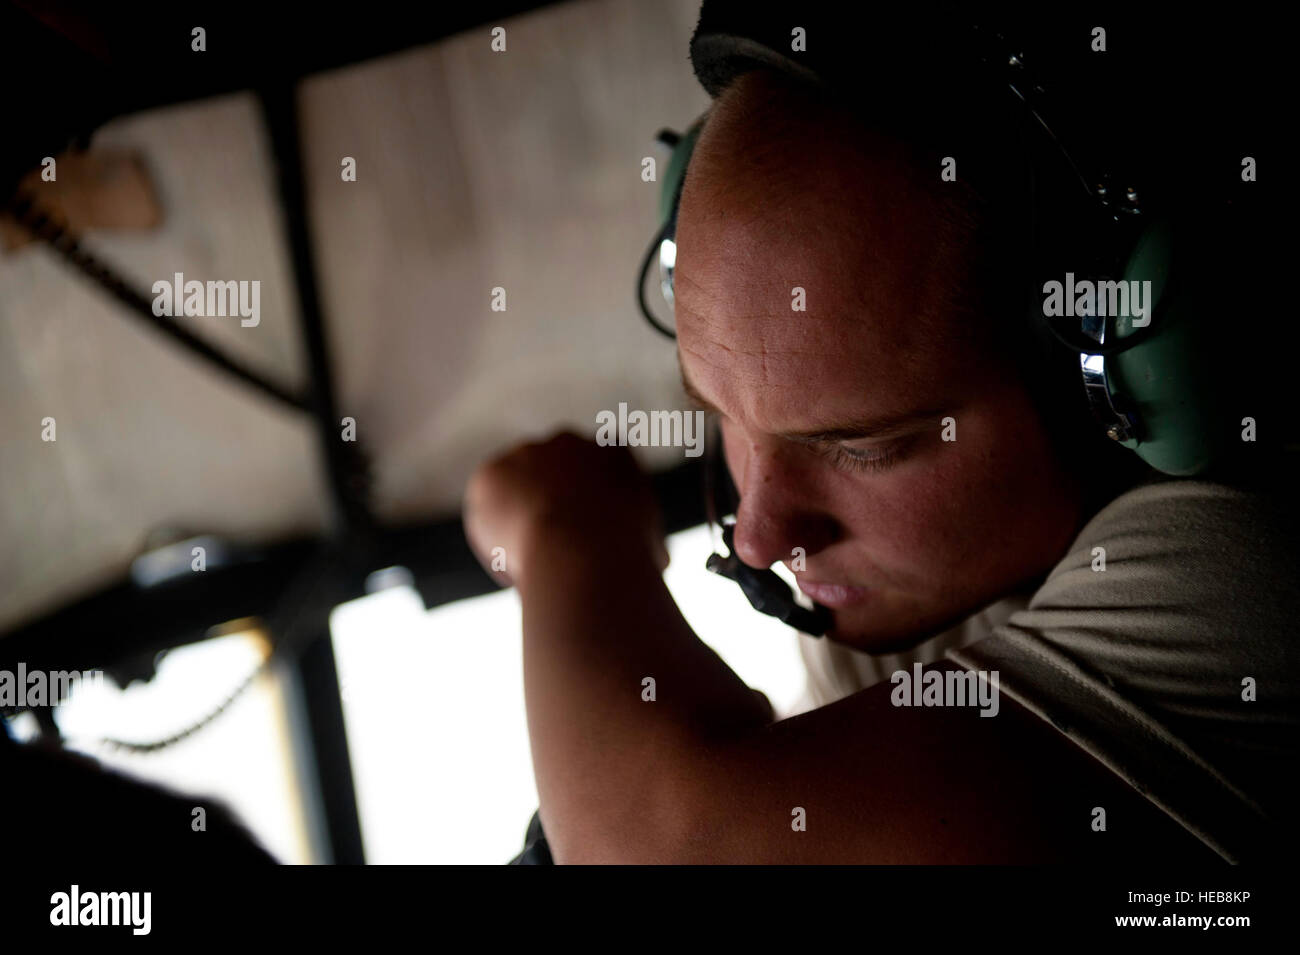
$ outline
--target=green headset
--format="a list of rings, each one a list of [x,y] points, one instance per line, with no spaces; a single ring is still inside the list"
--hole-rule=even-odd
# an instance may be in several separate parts
[[[1078,368],[1090,409],[1105,435],[1133,451],[1155,470],[1174,476],[1199,475],[1213,469],[1240,440],[1240,420],[1220,390],[1208,387],[1219,375],[1210,311],[1213,304],[1186,290],[1201,266],[1188,251],[1181,224],[1145,209],[1138,189],[1106,171],[1086,176],[1047,122],[1046,89],[1027,69],[1024,57],[1000,35],[970,26],[970,44],[982,67],[1023,105],[1025,118],[1056,161],[1061,190],[1072,192],[1075,210],[1065,214],[1070,228],[1088,237],[1089,255],[1074,272],[1092,282],[1151,282],[1146,320],[1138,328],[1132,315],[1080,315],[1067,324],[1044,317],[1043,294],[1035,294],[1033,325],[1078,355]],[[653,259],[658,257],[664,298],[672,306],[677,211],[690,159],[708,112],[681,134],[663,129],[656,139],[672,151],[660,188],[658,231],[641,264],[637,295],[643,316],[658,332],[675,339],[675,332],[655,317],[645,299],[645,279]],[[735,57],[738,44],[755,65],[774,67],[817,82],[821,79],[787,56],[743,38],[696,35],[691,47],[698,74],[701,60]]]

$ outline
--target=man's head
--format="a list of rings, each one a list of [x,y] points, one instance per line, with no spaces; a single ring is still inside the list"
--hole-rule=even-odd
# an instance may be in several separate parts
[[[1006,345],[1018,316],[996,314],[970,191],[946,181],[899,138],[875,131],[812,89],[763,69],[744,74],[719,96],[694,151],[679,208],[675,301],[679,354],[688,391],[720,414],[727,463],[741,496],[735,539],[738,556],[753,566],[791,566],[806,593],[836,611],[832,638],[875,653],[907,646],[1047,573],[1076,533],[1085,506],[1081,479],[1063,455]]]

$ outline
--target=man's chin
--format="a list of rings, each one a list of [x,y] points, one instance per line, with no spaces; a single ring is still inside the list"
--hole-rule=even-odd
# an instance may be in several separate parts
[[[874,655],[894,654],[910,650],[954,625],[962,619],[962,615],[923,623],[914,618],[893,624],[878,617],[874,619],[854,619],[854,614],[834,610],[832,628],[825,633],[825,639],[858,651]]]
[[[824,635],[826,639],[854,650],[874,655],[881,655],[899,653],[913,648],[926,640],[927,636],[915,637],[889,636],[883,637],[873,634],[865,634],[857,631],[843,632],[833,627]]]

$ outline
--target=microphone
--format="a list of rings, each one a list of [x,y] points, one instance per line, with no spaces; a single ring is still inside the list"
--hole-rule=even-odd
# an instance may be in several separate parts
[[[822,637],[832,624],[832,615],[829,609],[817,603],[811,611],[798,604],[789,586],[772,570],[751,567],[740,560],[734,549],[734,524],[722,524],[723,541],[729,553],[725,556],[714,553],[706,561],[706,569],[732,580],[738,584],[753,607],[760,612],[772,616],[810,636]]]

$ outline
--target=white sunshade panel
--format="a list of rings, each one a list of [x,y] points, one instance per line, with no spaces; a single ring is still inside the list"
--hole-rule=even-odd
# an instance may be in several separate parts
[[[324,486],[309,420],[265,400],[151,330],[49,249],[32,244],[0,259],[0,399],[6,424],[0,479],[4,489],[1,622],[45,611],[122,576],[151,533],[215,530],[232,536],[264,539],[324,526]],[[188,278],[261,280],[261,321],[255,328],[243,328],[237,318],[181,318],[184,325],[268,376],[294,384],[302,382],[293,297],[273,183],[251,95],[162,110],[113,122],[96,136],[91,148],[136,148],[144,155],[166,213],[162,227],[146,233],[91,233],[83,245],[143,291],[181,271]],[[43,418],[55,419],[55,441],[43,441]]]
[[[656,226],[657,183],[641,182],[641,157],[666,158],[652,140],[659,127],[685,127],[709,102],[683,63],[698,2],[603,1],[560,5],[507,21],[508,52],[491,52],[487,26],[444,42],[309,78],[300,87],[308,213],[341,415],[351,416],[374,466],[374,511],[385,520],[427,519],[456,513],[465,481],[478,462],[511,442],[567,426],[592,435],[601,409],[682,406],[674,350],[639,321],[633,298],[636,267]],[[268,401],[157,335],[47,249],[31,246],[0,257],[0,416],[5,424],[0,480],[5,505],[0,521],[0,631],[122,578],[152,533],[204,532],[254,542],[323,529],[328,501],[313,427],[306,417]],[[140,151],[164,206],[164,224],[148,233],[90,233],[84,245],[145,290],[180,271],[189,280],[260,280],[260,322],[247,328],[235,317],[183,317],[177,320],[268,377],[301,388],[304,378],[293,281],[268,143],[255,96],[239,94],[117,119],[99,130],[91,146]],[[339,176],[343,156],[357,159],[356,183]],[[494,287],[506,289],[506,311],[490,309]],[[55,418],[57,441],[43,442],[41,421]],[[652,467],[674,463],[666,451],[643,459]]]

